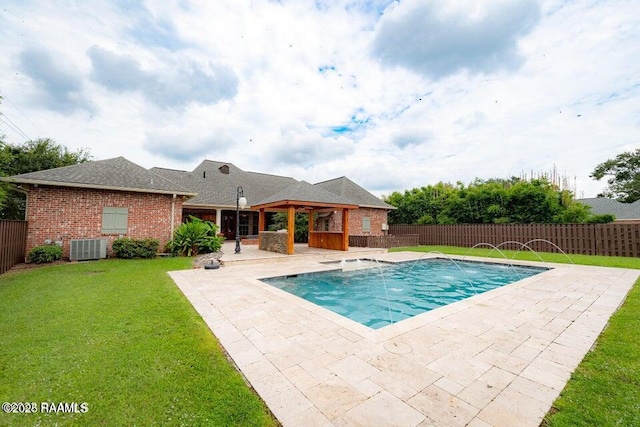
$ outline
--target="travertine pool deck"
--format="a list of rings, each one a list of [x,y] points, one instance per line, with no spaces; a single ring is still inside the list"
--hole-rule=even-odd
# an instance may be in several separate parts
[[[326,252],[304,256],[230,263],[216,270],[188,270],[169,273],[179,287],[211,329],[245,377],[284,426],[538,426],[576,367],[592,346],[613,312],[617,309],[639,275],[637,270],[549,264],[552,270],[377,330],[373,330],[262,282],[259,278],[337,268],[320,262],[345,258],[369,257],[387,261],[403,261],[424,258],[424,254],[408,252],[380,253]]]

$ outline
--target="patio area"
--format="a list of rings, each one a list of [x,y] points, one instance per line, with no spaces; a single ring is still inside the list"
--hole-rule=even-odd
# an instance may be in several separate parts
[[[241,245],[241,253],[235,254],[235,241],[225,241],[222,246],[221,250],[224,255],[221,257],[222,264],[227,266],[246,263],[290,261],[293,259],[298,259],[310,256],[329,257],[332,259],[341,259],[341,257],[366,256],[366,254],[372,254],[387,253],[386,249],[378,249],[351,247],[346,252],[309,247],[306,243],[296,243],[294,246],[294,255],[290,255],[260,250],[256,244],[250,245],[247,244]]]
[[[552,270],[444,307],[433,310],[378,330],[374,330],[261,282],[259,278],[331,269],[336,267],[321,262],[346,258],[374,258],[386,261],[406,261],[424,258],[424,254],[408,252],[387,253],[383,251],[352,248],[347,252],[330,251],[296,246],[296,256],[263,253],[245,244],[240,255],[225,244],[222,269],[214,270],[195,270],[171,272],[171,276],[220,341],[241,372],[283,425],[347,426],[366,425],[393,426],[538,426],[576,367],[591,347],[613,313],[622,302],[638,276],[638,270],[548,264]]]

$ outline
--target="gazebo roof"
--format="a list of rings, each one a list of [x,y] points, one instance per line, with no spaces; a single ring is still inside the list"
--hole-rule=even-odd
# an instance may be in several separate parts
[[[283,190],[272,195],[251,206],[252,209],[273,208],[287,208],[291,206],[299,208],[307,208],[311,209],[322,208],[336,208],[357,209],[358,205],[347,199],[339,195],[335,194],[304,181],[301,181],[288,187]]]

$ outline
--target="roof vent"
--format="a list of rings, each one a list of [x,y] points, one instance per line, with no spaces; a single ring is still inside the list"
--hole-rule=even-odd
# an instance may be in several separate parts
[[[223,174],[229,174],[229,166],[227,165],[221,165],[223,166],[219,167],[219,171]]]
[[[206,178],[206,171],[203,171],[203,178]]]

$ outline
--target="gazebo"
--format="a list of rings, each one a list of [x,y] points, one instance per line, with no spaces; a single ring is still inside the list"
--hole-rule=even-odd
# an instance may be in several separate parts
[[[292,256],[294,249],[295,212],[305,212],[309,214],[309,247],[347,251],[349,238],[349,209],[358,209],[359,206],[340,196],[308,183],[302,181],[267,198],[252,206],[251,209],[259,211],[259,241],[260,249],[286,253]],[[342,231],[314,231],[314,215],[319,213],[341,211],[342,215]],[[265,230],[265,215],[266,211],[287,211],[288,227],[286,233],[278,232],[269,232]]]

